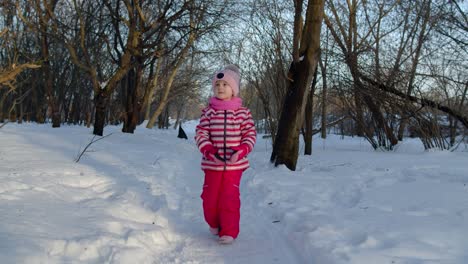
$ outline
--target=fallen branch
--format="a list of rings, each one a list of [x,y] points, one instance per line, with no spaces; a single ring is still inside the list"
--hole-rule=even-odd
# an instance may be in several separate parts
[[[94,135],[90,142],[88,144],[80,154],[75,160],[76,163],[78,163],[80,159],[89,147],[94,143],[109,136],[113,134],[114,133],[111,133],[105,136],[103,136],[95,140],[95,139],[97,135]]]
[[[8,122],[9,124],[9,121],[6,121],[6,122],[1,125],[0,124],[0,129],[4,127]]]

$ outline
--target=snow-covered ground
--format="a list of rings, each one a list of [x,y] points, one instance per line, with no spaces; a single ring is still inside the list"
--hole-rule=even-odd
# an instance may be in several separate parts
[[[468,264],[468,152],[424,152],[418,140],[408,140],[392,152],[374,152],[363,139],[331,136],[325,141],[315,138],[313,156],[300,156],[297,172],[291,172],[284,167],[275,168],[269,163],[270,143],[260,136],[254,153],[250,155],[252,167],[245,172],[242,181],[241,233],[233,245],[219,246],[214,236],[210,235],[203,220],[200,195],[204,176],[199,168],[200,156],[193,140],[194,121],[185,124],[190,140],[177,139],[175,130],[161,131],[139,127],[134,135],[120,133],[120,127],[105,127],[105,134],[113,132],[110,136],[92,145],[78,164],[73,161],[91,139],[91,129],[75,126],[52,129],[47,125],[25,124],[8,124],[0,130],[0,263],[299,263],[345,263],[362,264],[399,263],[418,264],[427,263]]]

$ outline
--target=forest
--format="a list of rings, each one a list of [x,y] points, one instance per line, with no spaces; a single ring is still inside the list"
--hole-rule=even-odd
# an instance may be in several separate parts
[[[468,22],[466,1],[418,0],[413,1],[355,0],[241,0],[107,0],[95,1],[73,0],[1,0],[0,7],[0,128],[11,123],[33,122],[59,128],[66,124],[92,127],[94,135],[103,136],[106,125],[120,125],[123,133],[133,133],[138,125],[144,124],[147,128],[172,129],[187,120],[197,119],[209,96],[212,74],[225,64],[237,64],[242,72],[241,98],[252,111],[258,132],[272,139],[271,162],[284,165],[295,171],[298,154],[312,155],[312,136],[319,133],[323,139],[328,133],[362,137],[376,150],[390,151],[407,138],[419,138],[425,149],[453,150],[467,142],[468,120]],[[299,153],[299,140],[305,143],[304,153]]]
[[[468,0],[0,0],[0,263],[113,263],[332,264],[468,264]]]

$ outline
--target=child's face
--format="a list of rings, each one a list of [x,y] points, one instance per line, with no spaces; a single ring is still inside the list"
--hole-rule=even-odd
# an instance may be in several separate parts
[[[233,90],[232,88],[226,81],[222,80],[218,80],[215,84],[215,95],[218,99],[225,100],[231,100],[233,96]]]

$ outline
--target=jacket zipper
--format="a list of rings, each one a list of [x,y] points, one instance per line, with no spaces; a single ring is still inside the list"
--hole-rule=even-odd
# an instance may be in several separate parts
[[[224,170],[226,170],[227,163],[226,158],[227,144],[226,140],[227,141],[227,110],[224,110]]]

